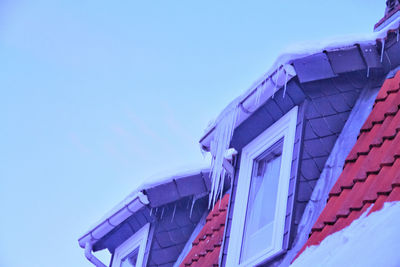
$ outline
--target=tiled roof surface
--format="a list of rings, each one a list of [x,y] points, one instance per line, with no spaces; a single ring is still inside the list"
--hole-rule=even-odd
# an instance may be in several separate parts
[[[192,248],[179,267],[192,266],[218,266],[220,250],[222,242],[226,218],[228,204],[229,198],[229,194],[225,194],[223,198],[216,203],[213,209],[209,214],[206,219],[206,223],[192,244]]]
[[[329,235],[342,229],[349,225],[369,208],[373,205],[369,213],[381,209],[385,202],[400,201],[400,110],[400,70],[394,77],[386,80],[377,97],[372,111],[361,129],[357,142],[348,156],[342,173],[331,190],[327,204],[312,229],[310,237],[301,252],[308,246],[318,244]]]

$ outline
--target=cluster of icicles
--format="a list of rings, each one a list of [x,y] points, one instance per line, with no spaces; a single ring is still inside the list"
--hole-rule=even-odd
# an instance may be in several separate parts
[[[221,198],[224,190],[224,184],[227,173],[223,166],[223,162],[230,145],[234,130],[238,123],[242,113],[244,113],[248,115],[254,112],[261,104],[261,98],[270,97],[274,97],[275,92],[284,87],[283,97],[285,97],[287,82],[296,75],[296,73],[292,65],[287,64],[282,65],[266,78],[246,94],[233,101],[228,107],[220,116],[217,121],[215,127],[215,134],[213,139],[210,144],[210,150],[212,157],[210,177],[211,175],[211,190],[209,200],[209,207],[213,206],[216,202],[218,198]]]

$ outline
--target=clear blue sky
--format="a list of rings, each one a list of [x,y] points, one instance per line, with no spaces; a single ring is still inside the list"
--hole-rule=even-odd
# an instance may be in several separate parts
[[[383,16],[385,0],[269,1],[99,1],[1,0],[0,5],[0,195],[0,266],[11,267],[29,266],[34,267],[90,266],[76,240],[84,231],[146,178],[156,173],[186,165],[193,165],[203,162],[197,141],[208,123],[234,98],[266,71],[284,47],[297,42],[323,39],[331,36],[371,32],[374,24]]]

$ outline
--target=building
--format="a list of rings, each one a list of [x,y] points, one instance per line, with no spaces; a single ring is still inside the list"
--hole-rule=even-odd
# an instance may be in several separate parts
[[[200,141],[202,148],[213,155],[213,163],[209,173],[205,170],[166,179],[139,189],[78,240],[80,245],[85,251],[86,257],[97,266],[106,266],[96,259],[91,252],[107,248],[113,255],[111,266],[290,266],[310,266],[333,258],[323,247],[324,241],[338,233],[354,228],[360,220],[378,217],[385,203],[400,201],[399,161],[400,153],[400,112],[400,81],[399,2],[388,0],[384,18],[375,25],[375,32],[363,40],[348,39],[283,55],[279,57],[271,69],[243,94],[226,107]],[[400,265],[400,258],[393,253],[389,255],[383,254],[396,266]],[[377,265],[375,254],[363,256],[373,266]],[[365,261],[353,257],[351,266],[365,266]],[[389,251],[380,240],[373,249],[379,256],[378,249]],[[400,230],[389,233],[393,237],[399,236]],[[346,248],[347,255],[353,254]]]

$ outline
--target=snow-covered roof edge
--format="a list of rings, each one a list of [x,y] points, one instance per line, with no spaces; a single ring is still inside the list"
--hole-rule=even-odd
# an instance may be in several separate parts
[[[215,131],[216,127],[228,114],[234,110],[235,106],[241,105],[251,97],[257,95],[257,91],[260,89],[264,91],[266,90],[261,86],[269,80],[275,80],[277,74],[282,67],[288,64],[292,64],[294,60],[306,57],[318,53],[326,51],[331,51],[355,45],[356,44],[376,44],[377,40],[381,41],[385,40],[389,31],[398,30],[400,22],[400,17],[379,31],[367,34],[339,36],[323,40],[319,42],[304,42],[294,45],[288,46],[277,58],[267,72],[258,79],[242,94],[229,103],[222,111],[206,128],[200,140],[201,145],[205,139]],[[273,94],[272,90],[282,88],[282,84],[279,88],[270,87],[268,88],[270,92],[263,92],[269,95],[263,98],[270,98]],[[263,101],[259,101],[253,104],[261,105]],[[252,106],[253,111],[258,107]],[[239,122],[236,126],[240,124]]]
[[[158,175],[153,176],[147,179],[147,182],[142,183],[138,188],[131,193],[123,200],[115,206],[108,212],[96,223],[91,227],[78,239],[79,244],[83,249],[87,242],[93,244],[103,237],[125,220],[143,207],[151,203],[145,193],[146,190],[174,181],[174,180],[192,176],[201,173],[205,173],[209,172],[209,167],[205,164],[197,168],[186,169],[178,171],[169,171],[164,176]]]

